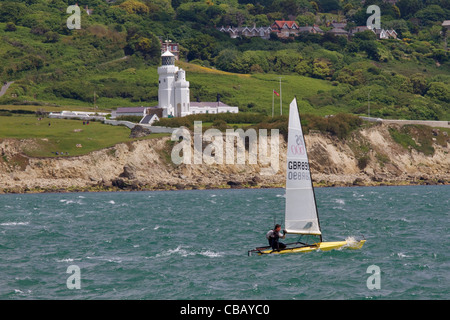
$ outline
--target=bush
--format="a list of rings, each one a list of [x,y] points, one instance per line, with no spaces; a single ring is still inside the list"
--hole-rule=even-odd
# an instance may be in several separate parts
[[[5,27],[5,31],[9,32],[13,32],[16,31],[16,25],[12,22],[8,22]]]

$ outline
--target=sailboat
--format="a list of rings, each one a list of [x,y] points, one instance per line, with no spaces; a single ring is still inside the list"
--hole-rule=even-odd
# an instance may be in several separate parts
[[[259,255],[268,254],[280,254],[301,252],[322,251],[347,248],[352,249],[360,249],[366,240],[357,240],[350,238],[346,240],[333,242],[323,242],[314,190],[311,178],[309,163],[306,147],[301,125],[296,98],[290,104],[289,114],[288,137],[287,159],[285,207],[285,234],[297,234],[301,237],[307,235],[314,236],[318,241],[310,244],[298,241],[293,243],[287,243],[286,248],[278,250],[274,250],[269,246],[261,247],[248,251],[249,256],[254,253]]]

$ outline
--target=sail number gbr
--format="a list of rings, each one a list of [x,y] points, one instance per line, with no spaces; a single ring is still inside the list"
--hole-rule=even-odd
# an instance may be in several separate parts
[[[288,161],[288,172],[287,172],[289,181],[290,180],[310,180],[309,167],[309,165],[307,161]]]

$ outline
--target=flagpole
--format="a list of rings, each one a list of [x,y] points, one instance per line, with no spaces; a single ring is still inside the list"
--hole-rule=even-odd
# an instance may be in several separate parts
[[[281,81],[281,77],[279,77],[280,85],[280,95],[279,93],[280,99],[280,115],[282,115],[282,96]]]
[[[272,95],[272,119],[274,116],[274,91],[276,90],[273,90]]]

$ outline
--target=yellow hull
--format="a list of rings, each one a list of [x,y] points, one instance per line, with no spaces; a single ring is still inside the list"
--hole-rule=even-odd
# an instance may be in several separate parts
[[[322,242],[312,245],[300,247],[288,248],[278,251],[270,249],[264,250],[258,252],[259,255],[264,254],[275,254],[298,253],[302,253],[321,250],[320,251],[338,250],[341,249],[360,249],[364,244],[366,240],[361,240],[359,241],[348,241],[326,242]]]

